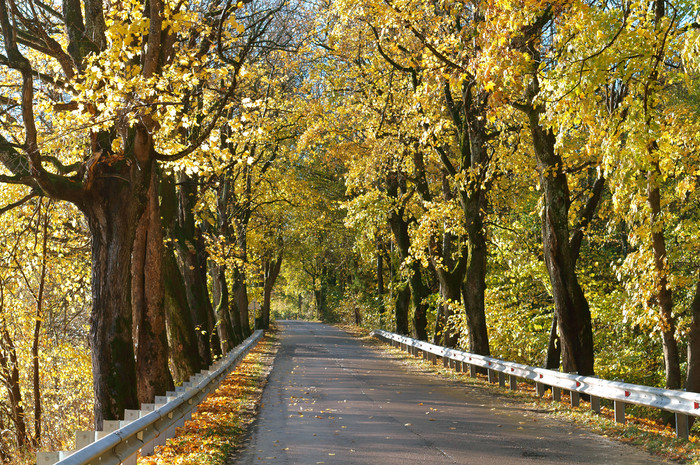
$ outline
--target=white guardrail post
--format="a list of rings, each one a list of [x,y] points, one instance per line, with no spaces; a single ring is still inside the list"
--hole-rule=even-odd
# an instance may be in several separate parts
[[[670,390],[601,379],[594,376],[584,376],[573,373],[564,373],[525,365],[439,346],[383,330],[373,330],[371,335],[402,349],[412,355],[437,363],[437,356],[442,357],[444,366],[454,367],[456,371],[466,372],[467,365],[470,376],[475,377],[478,368],[486,370],[489,382],[494,383],[498,382],[501,387],[506,387],[506,374],[509,378],[510,389],[517,390],[517,379],[521,378],[535,382],[536,395],[541,396],[550,388],[554,400],[561,401],[563,391],[567,391],[570,395],[571,406],[579,406],[581,393],[589,397],[592,412],[600,413],[600,399],[612,400],[614,407],[614,417],[616,422],[625,423],[625,405],[630,404],[658,408],[675,414],[676,434],[679,438],[689,438],[688,416],[700,416],[700,394],[678,390]]]
[[[156,396],[154,403],[142,404],[141,410],[125,410],[123,420],[109,420],[104,422],[103,431],[76,431],[76,451],[42,452],[37,453],[37,465],[116,465],[120,464],[136,465],[138,455],[145,456],[151,455],[156,445],[164,445],[167,439],[175,435],[175,429],[191,418],[193,412],[206,395],[215,390],[227,375],[232,372],[245,355],[254,347],[263,335],[263,330],[257,330],[251,336],[212,365],[210,369],[193,376],[174,391],[167,392],[165,396]]]

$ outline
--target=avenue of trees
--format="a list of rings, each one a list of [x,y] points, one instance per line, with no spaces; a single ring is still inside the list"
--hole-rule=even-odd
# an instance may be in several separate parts
[[[700,11],[694,1],[468,0],[262,0],[0,0],[0,457],[4,463],[23,463],[33,450],[67,448],[74,430],[97,427],[180,383],[246,338],[254,328],[268,328],[272,316],[351,322],[549,368],[700,392],[700,198]]]

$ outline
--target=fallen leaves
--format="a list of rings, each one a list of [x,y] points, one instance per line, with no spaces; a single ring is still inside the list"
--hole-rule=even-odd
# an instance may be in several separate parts
[[[165,446],[157,446],[153,455],[139,458],[138,465],[164,465],[168,464],[189,465],[218,465],[223,464],[230,451],[238,446],[249,423],[253,420],[255,413],[277,349],[277,345],[271,336],[266,336],[241,362],[237,368],[222,383],[216,391],[207,396],[183,427],[177,429],[176,436],[168,440]]]

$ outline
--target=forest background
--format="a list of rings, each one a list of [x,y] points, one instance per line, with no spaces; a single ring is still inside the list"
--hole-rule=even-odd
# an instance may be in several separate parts
[[[697,2],[686,0],[367,0],[362,2],[282,0],[0,0],[0,222],[0,453],[3,463],[30,463],[33,450],[70,449],[74,431],[96,427],[181,382],[273,318],[314,318],[381,328],[522,363],[649,385],[700,391],[700,79],[700,31]]]

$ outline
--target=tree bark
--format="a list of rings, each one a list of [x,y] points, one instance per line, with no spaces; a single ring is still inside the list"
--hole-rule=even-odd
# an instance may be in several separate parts
[[[687,378],[685,387],[688,392],[700,392],[700,278],[696,284],[694,296],[689,308],[691,319],[690,325],[688,331],[688,344],[687,348],[688,360]]]
[[[169,364],[174,383],[180,385],[203,368],[198,351],[197,337],[188,304],[184,281],[178,267],[173,248],[167,246],[164,253],[163,272],[165,287],[164,302],[166,329],[168,337],[169,351]]]
[[[271,300],[272,290],[281,270],[282,260],[282,253],[280,252],[278,256],[271,261],[266,261],[264,267],[264,291],[262,311],[262,321],[263,325],[261,329],[269,330],[270,320]]]
[[[380,299],[385,292],[384,279],[384,274],[383,253],[380,241],[378,238],[377,243],[376,274],[377,274],[377,293]],[[383,312],[383,306],[382,304],[380,311]]]
[[[530,108],[527,112],[540,178],[540,183],[544,192],[544,211],[542,217],[542,238],[546,264],[550,278],[559,330],[561,345],[562,365],[565,372],[576,372],[583,375],[592,375],[594,371],[594,361],[592,327],[590,311],[587,300],[579,283],[570,246],[569,235],[568,214],[570,202],[568,185],[562,159],[556,152],[555,147],[556,138],[551,130],[542,128],[539,122],[540,108]],[[534,98],[538,86],[536,80],[530,91],[530,97]]]
[[[51,201],[49,201],[44,214],[42,245],[42,257],[39,286],[36,299],[37,308],[32,343],[33,396],[34,404],[34,436],[33,440],[35,448],[41,443],[42,430],[42,410],[40,376],[39,347],[41,332],[41,324],[43,320],[43,316],[44,294],[46,281],[47,261],[48,226],[50,217],[49,212]]]
[[[11,418],[15,426],[15,435],[18,449],[24,451],[29,445],[29,439],[27,429],[19,377],[19,371],[16,350],[13,342],[5,326],[6,322],[3,318],[0,330],[0,366],[5,383],[7,389]],[[0,310],[4,310],[1,306]]]
[[[408,282],[403,282],[398,285],[396,289],[396,293],[394,297],[394,303],[396,327],[396,333],[403,335],[409,335],[409,307],[411,303],[411,290]]]
[[[158,176],[155,163],[151,168],[151,178],[147,196],[147,207],[139,221],[132,254],[132,302],[134,317],[133,325],[137,328],[136,347],[136,365],[139,403],[152,402],[156,395],[161,395],[174,386],[168,365],[168,347],[164,307],[163,262],[163,236],[158,191]]]
[[[482,355],[490,355],[490,350],[485,312],[486,267],[487,261],[487,248],[482,225],[477,224],[472,226],[468,225],[468,256],[466,273],[462,285],[462,294],[469,332],[469,347],[470,352]]]
[[[209,267],[212,280],[212,294],[217,322],[216,322],[222,352],[226,353],[236,346],[243,340],[240,334],[240,327],[237,334],[232,323],[229,311],[230,305],[229,292],[225,275],[226,267],[211,261]]]
[[[679,389],[681,385],[680,358],[675,333],[675,319],[672,313],[673,307],[673,296],[668,284],[667,255],[665,238],[662,224],[658,224],[661,213],[661,197],[658,179],[661,175],[658,165],[654,165],[654,169],[648,173],[648,183],[647,200],[651,210],[651,232],[652,246],[656,276],[655,282],[657,291],[656,296],[656,302],[658,306],[661,326],[665,371],[665,383],[667,389]]]
[[[180,268],[185,284],[188,302],[198,339],[198,350],[202,366],[210,366],[212,361],[212,351],[219,349],[217,336],[217,344],[210,343],[213,337],[215,320],[214,313],[207,289],[206,276],[200,268],[200,255],[204,254],[201,233],[196,225],[193,210],[197,201],[198,186],[196,178],[190,176],[180,175],[179,179],[178,200],[178,229],[176,239]]]
[[[414,312],[413,325],[415,338],[422,340],[427,340],[427,306],[423,301],[428,295],[428,290],[422,279],[420,265],[412,260],[408,270],[408,281],[410,289],[411,302]],[[403,209],[390,212],[388,221],[393,234],[395,243],[399,252],[399,256],[403,262],[407,262],[410,257],[409,249],[410,247],[410,237],[408,231],[408,222],[403,217]]]
[[[100,187],[93,190],[93,201],[82,207],[87,216],[92,238],[92,307],[90,337],[95,395],[95,428],[100,430],[105,419],[118,419],[125,409],[133,409],[138,407],[136,367],[132,331],[131,278],[131,257],[135,236],[135,227],[142,211],[143,200],[139,199],[126,184],[122,184],[114,178],[104,178]]]
[[[550,332],[545,363],[545,368],[558,371],[560,367],[561,353],[561,344],[557,329],[558,327],[556,313],[552,316],[552,322]]]
[[[252,334],[250,323],[249,310],[248,311],[249,303],[245,276],[245,272],[235,268],[233,271],[233,279],[232,288],[235,301],[235,307],[240,319],[241,332],[244,338],[246,338]]]

